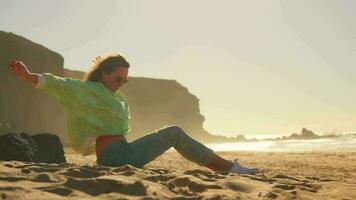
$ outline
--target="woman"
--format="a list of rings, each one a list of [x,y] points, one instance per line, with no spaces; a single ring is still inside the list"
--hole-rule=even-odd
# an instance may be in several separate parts
[[[15,60],[11,63],[10,68],[19,78],[30,83],[35,87],[63,104],[67,115],[68,133],[70,142],[75,151],[85,156],[95,152],[97,157],[97,164],[109,166],[121,166],[126,164],[130,164],[136,167],[142,167],[159,156],[172,147],[173,147],[183,156],[189,160],[201,165],[205,166],[215,171],[222,171],[243,174],[252,174],[259,171],[255,168],[249,168],[241,166],[238,162],[236,158],[234,162],[223,159],[211,150],[191,137],[181,128],[177,126],[173,126],[165,127],[131,142],[127,142],[125,135],[131,131],[127,121],[130,117],[129,108],[127,100],[123,94],[119,89],[128,82],[128,73],[130,65],[122,55],[114,54],[103,58],[96,57],[92,69],[88,72],[83,80],[64,78],[48,73],[37,74],[29,72],[25,64],[20,61]]]

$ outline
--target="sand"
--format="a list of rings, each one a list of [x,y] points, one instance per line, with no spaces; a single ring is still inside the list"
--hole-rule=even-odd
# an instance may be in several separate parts
[[[320,153],[316,152],[298,153],[235,152],[217,152],[223,157],[229,159],[239,158],[241,163],[248,166],[255,166],[263,170],[261,174],[251,175],[244,175],[216,173],[207,168],[200,166],[187,160],[174,151],[167,152],[143,168],[138,168],[128,165],[120,167],[114,167],[96,166],[95,155],[84,157],[73,152],[70,148],[65,148],[68,163],[58,164],[52,164],[10,161],[0,161],[0,199],[82,199],[193,199],[351,199],[356,199],[356,153]]]

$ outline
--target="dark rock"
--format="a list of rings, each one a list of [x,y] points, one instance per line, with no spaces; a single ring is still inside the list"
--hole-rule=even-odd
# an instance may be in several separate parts
[[[303,128],[301,132],[301,137],[307,139],[315,139],[319,137],[312,131],[308,130],[305,128]]]
[[[0,136],[0,160],[4,160],[9,161],[9,160],[28,161],[36,161],[36,157],[38,149],[37,145],[34,142],[31,137],[27,137],[26,135],[13,133],[10,133]]]
[[[268,141],[285,140],[302,140],[317,139],[321,138],[336,137],[335,135],[329,136],[321,136],[317,135],[312,131],[305,128],[303,128],[300,134],[296,133],[294,133],[288,136],[284,136],[276,138],[270,138],[264,139],[264,141]]]
[[[26,161],[34,162],[57,163],[61,163],[66,162],[66,157],[65,159],[63,147],[60,141],[58,136],[47,133],[42,133],[31,136],[25,133],[15,134],[17,133],[7,133],[7,134],[0,136],[0,160],[11,161],[9,160]]]
[[[39,150],[37,153],[37,157],[39,162],[55,163],[59,163],[66,162],[66,159],[64,155],[63,145],[62,144],[59,137],[55,135],[48,133],[42,133],[31,136],[33,140],[37,145]]]
[[[307,128],[303,128],[301,132],[301,134],[297,134],[295,133],[288,137],[288,139],[315,139],[319,138],[319,136],[315,134],[311,131],[306,129]]]

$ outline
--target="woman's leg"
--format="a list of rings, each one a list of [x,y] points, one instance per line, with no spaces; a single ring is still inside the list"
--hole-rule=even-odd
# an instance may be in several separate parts
[[[240,164],[229,161],[221,157],[215,153],[211,149],[200,143],[191,137],[181,128],[177,126],[170,126],[160,129],[153,133],[144,136],[130,143],[120,141],[110,145],[108,147],[102,154],[103,154],[98,163],[102,163],[103,165],[116,166],[121,166],[126,164],[130,164],[137,167],[141,167],[152,161],[169,149],[173,147],[185,158],[200,165],[206,166],[214,171],[227,171],[239,173],[253,173],[258,170],[254,168],[249,169],[241,166]]]
[[[173,147],[185,158],[198,164],[206,166],[211,160],[214,156],[215,152],[197,141],[188,135],[183,129],[178,126],[170,126],[158,130],[155,132],[144,136],[136,140],[129,143],[130,147],[130,155],[129,164],[140,167],[150,162],[155,159],[169,149]]]
[[[208,164],[204,165],[207,167],[215,171],[228,171],[233,167],[234,163],[221,157],[215,153],[214,154],[214,155]]]

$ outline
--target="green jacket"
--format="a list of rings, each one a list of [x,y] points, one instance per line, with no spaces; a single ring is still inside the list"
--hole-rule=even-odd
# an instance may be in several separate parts
[[[49,73],[44,73],[39,76],[37,84],[35,88],[39,89],[49,96],[54,98],[64,106],[67,116],[68,136],[71,144],[75,151],[85,156],[95,152],[95,141],[97,136],[102,135],[125,135],[131,131],[128,122],[130,118],[130,114],[128,102],[123,93],[119,89],[117,92],[113,92],[105,87],[101,82],[83,81],[83,80],[59,77]]]

